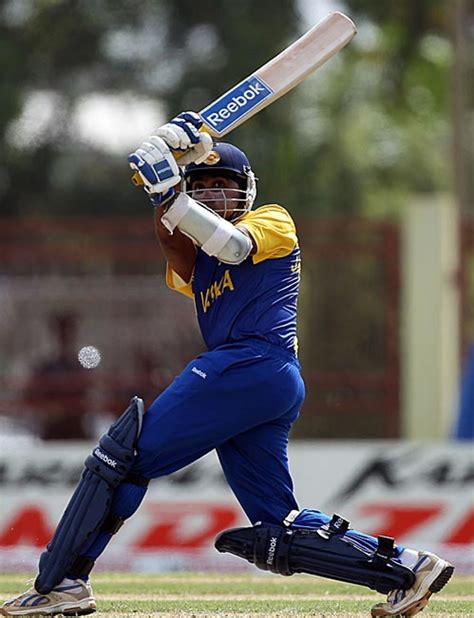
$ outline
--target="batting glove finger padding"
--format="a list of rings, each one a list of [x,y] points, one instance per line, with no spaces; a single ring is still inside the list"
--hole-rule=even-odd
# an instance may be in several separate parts
[[[202,125],[202,121],[196,113],[199,122],[189,120],[192,118],[191,113],[184,113],[172,120],[170,124],[186,134],[191,145],[199,142],[199,130]]]
[[[156,135],[163,139],[171,149],[184,151],[191,147],[192,145],[188,135],[181,127],[168,123],[159,128],[156,132]]]
[[[176,195],[176,191],[172,188],[167,191],[163,193],[149,193],[148,196],[151,202],[154,207],[163,207],[167,205]]]
[[[157,129],[156,135],[163,139],[172,149],[179,150],[186,150],[196,144],[200,141],[200,135],[199,131],[203,123],[199,115],[193,112],[183,112],[168,123]]]
[[[200,132],[200,141],[195,146],[191,148],[183,155],[179,159],[179,165],[185,166],[191,163],[199,164],[205,161],[213,147],[213,139],[208,133]]]
[[[201,117],[196,113],[192,111],[182,112],[178,116],[171,120],[171,124],[174,124],[182,128],[188,135],[192,143],[197,143],[199,140],[199,131],[203,124]]]
[[[157,136],[152,136],[147,141],[143,142],[137,150],[128,157],[129,167],[138,172],[143,181],[145,190],[149,193],[164,193],[181,181],[180,171],[177,163],[168,146],[164,140]]]
[[[201,117],[196,112],[183,112],[168,123],[157,129],[156,135],[164,141],[171,149],[185,153],[179,157],[179,165],[185,165],[192,163],[201,164],[207,157],[214,144],[210,135],[200,131],[203,124]]]

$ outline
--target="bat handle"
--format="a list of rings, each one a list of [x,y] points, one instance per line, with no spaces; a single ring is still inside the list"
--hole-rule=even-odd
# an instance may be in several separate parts
[[[135,171],[132,176],[131,179],[132,183],[136,186],[139,187],[144,185],[143,181],[138,171]]]

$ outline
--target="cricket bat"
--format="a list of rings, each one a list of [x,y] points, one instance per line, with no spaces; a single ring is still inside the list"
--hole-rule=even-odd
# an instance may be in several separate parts
[[[203,123],[202,131],[208,132],[213,138],[221,138],[282,96],[301,82],[309,75],[315,71],[352,40],[357,31],[354,22],[341,12],[333,12],[275,57],[199,112]],[[143,184],[137,171],[132,178],[135,185]],[[174,155],[177,161],[182,153],[175,151]]]

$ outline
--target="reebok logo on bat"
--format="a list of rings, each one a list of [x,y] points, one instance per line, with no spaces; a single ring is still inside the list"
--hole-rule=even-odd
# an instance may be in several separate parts
[[[220,135],[250,111],[271,95],[273,91],[257,77],[253,76],[245,80],[229,91],[209,106],[199,113],[205,123],[215,132]]]

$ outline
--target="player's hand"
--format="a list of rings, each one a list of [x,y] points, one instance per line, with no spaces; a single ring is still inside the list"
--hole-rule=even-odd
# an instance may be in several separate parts
[[[168,123],[157,129],[156,135],[162,138],[171,149],[185,153],[179,156],[179,165],[187,165],[191,163],[201,164],[207,157],[213,145],[212,137],[208,133],[200,132],[203,122],[197,113],[191,111],[181,113]]]
[[[130,168],[138,173],[143,182],[145,191],[149,194],[165,194],[173,187],[180,183],[181,177],[178,165],[168,146],[163,139],[157,136],[152,136],[147,141],[143,142],[137,150],[128,156],[128,160]]]
[[[173,200],[177,194],[174,188],[170,188],[169,190],[163,193],[149,193],[148,196],[153,206],[158,207],[167,207]]]

